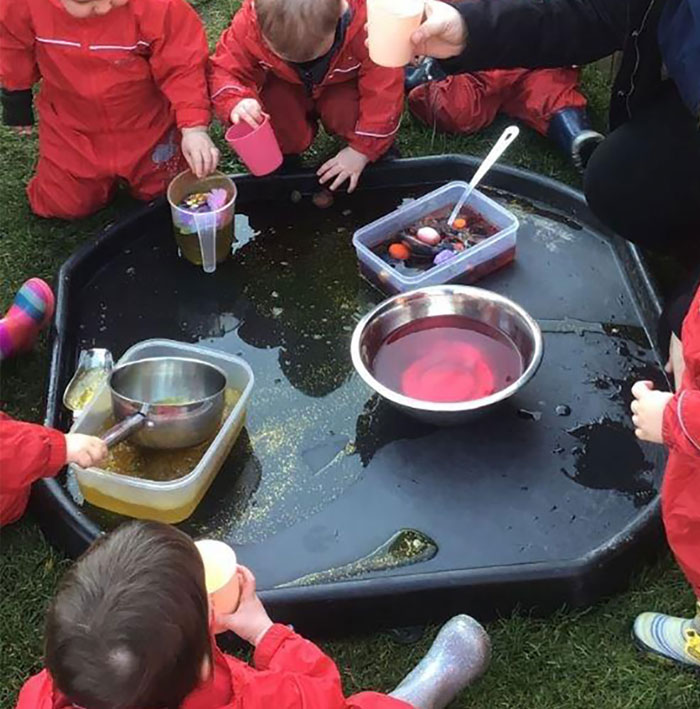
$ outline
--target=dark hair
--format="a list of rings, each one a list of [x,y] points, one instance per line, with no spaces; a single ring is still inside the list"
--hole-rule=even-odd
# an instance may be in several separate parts
[[[259,26],[263,36],[270,44],[273,50],[290,61],[302,62],[314,59],[318,54],[320,42],[334,34],[339,20],[342,14],[342,0],[255,0],[255,9]]]
[[[208,602],[202,561],[192,539],[172,526],[154,522],[134,521],[125,524],[96,542],[65,574],[47,615],[45,647],[46,665],[58,689],[72,702],[87,709],[175,709],[200,681],[203,663],[211,652],[208,624]]]

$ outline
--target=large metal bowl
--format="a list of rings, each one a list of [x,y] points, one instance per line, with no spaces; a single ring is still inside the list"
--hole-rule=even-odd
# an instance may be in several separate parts
[[[424,288],[397,295],[381,303],[358,323],[352,338],[351,353],[353,364],[359,375],[374,391],[400,409],[421,420],[438,425],[452,425],[466,421],[516,393],[534,376],[541,362],[543,351],[543,341],[541,331],[535,320],[521,307],[507,298],[480,288],[456,285],[444,285]],[[523,362],[523,371],[520,377],[507,387],[487,397],[463,402],[437,403],[422,401],[406,396],[383,385],[372,375],[372,363],[380,346],[393,331],[415,320],[446,315],[460,315],[486,324],[506,335],[520,352]]]

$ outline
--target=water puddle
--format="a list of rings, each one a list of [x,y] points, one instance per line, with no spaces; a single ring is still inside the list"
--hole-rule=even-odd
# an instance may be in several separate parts
[[[646,459],[633,431],[620,422],[605,418],[600,421],[583,425],[567,432],[580,443],[571,450],[575,460],[572,469],[566,467],[561,469],[564,475],[578,484],[588,488],[617,491],[631,498],[637,507],[645,505],[654,499],[657,493],[652,479],[653,463]]]
[[[306,575],[287,583],[282,584],[276,587],[305,586],[352,579],[374,571],[383,571],[416,564],[430,560],[438,553],[437,543],[427,535],[415,529],[405,529],[395,533],[392,537],[366,556],[344,565]]]

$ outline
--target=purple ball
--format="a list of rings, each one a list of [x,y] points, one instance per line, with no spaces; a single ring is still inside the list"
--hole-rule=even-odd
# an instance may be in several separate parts
[[[457,256],[456,252],[447,249],[439,252],[434,258],[433,263],[437,266],[451,260]]]

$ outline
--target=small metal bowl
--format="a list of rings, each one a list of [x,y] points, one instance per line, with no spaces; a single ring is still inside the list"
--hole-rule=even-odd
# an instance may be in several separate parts
[[[358,323],[352,337],[351,354],[353,364],[360,377],[378,394],[403,411],[423,421],[438,425],[453,425],[467,421],[516,393],[534,376],[541,362],[543,351],[543,338],[537,322],[521,307],[507,298],[480,288],[456,285],[445,285],[428,287],[397,295],[381,303]],[[414,399],[386,387],[372,375],[372,363],[380,346],[393,331],[415,320],[446,315],[460,315],[486,324],[498,330],[508,337],[519,351],[523,360],[523,372],[519,378],[507,387],[487,397],[463,402],[437,403]]]

